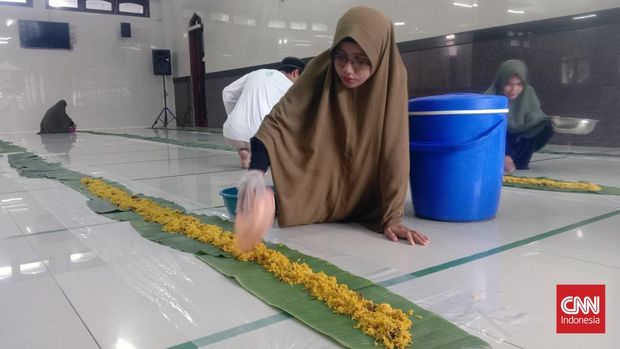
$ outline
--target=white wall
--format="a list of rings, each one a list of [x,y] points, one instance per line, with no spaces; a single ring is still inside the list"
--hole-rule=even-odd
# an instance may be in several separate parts
[[[482,28],[592,11],[620,6],[619,0],[374,0],[370,1],[330,0],[150,0],[150,17],[121,16],[45,9],[45,0],[34,0],[34,8],[0,5],[0,37],[10,37],[7,44],[0,44],[0,132],[37,131],[40,119],[47,108],[60,99],[68,100],[68,114],[76,121],[79,129],[150,126],[162,107],[161,78],[152,74],[151,48],[168,48],[172,50],[174,76],[189,76],[188,42],[186,35],[189,20],[195,11],[201,16],[205,25],[206,71],[210,72],[275,62],[288,55],[303,57],[313,56],[330,46],[337,19],[349,8],[358,4],[370,5],[383,11],[396,21],[405,23],[396,27],[398,42]],[[20,48],[17,23],[19,19],[69,22],[73,42],[73,51]],[[120,22],[131,22],[132,38],[120,38]],[[169,89],[168,102],[174,111],[174,100],[171,78],[166,78]],[[479,5],[471,8],[455,6],[454,1],[472,5]],[[292,29],[293,22],[306,25],[306,29]],[[507,9],[523,10],[523,14],[508,14]]]
[[[150,5],[151,18],[90,13],[45,9],[45,0],[34,0],[33,8],[0,5],[0,37],[9,38],[7,44],[0,44],[0,132],[38,131],[40,119],[47,109],[60,99],[66,99],[68,103],[67,113],[74,119],[80,129],[89,129],[123,127],[149,127],[163,106],[161,77],[152,75],[151,49],[164,47],[163,29],[160,0],[151,0]],[[26,49],[20,47],[17,19],[69,22],[74,50]],[[120,22],[131,22],[132,38],[120,38]],[[167,101],[173,105],[172,78],[166,78],[170,93]]]
[[[405,23],[395,27],[398,42],[503,25],[588,12],[620,6],[620,0],[370,0],[362,1],[340,0],[169,0],[163,3],[164,20],[169,31],[171,47],[175,52],[175,76],[189,76],[188,44],[185,35],[189,20],[194,12],[200,15],[205,25],[205,41],[206,71],[211,72],[275,62],[288,55],[303,57],[314,56],[329,47],[337,20],[348,8],[360,4],[372,6],[383,11],[395,21]],[[307,29],[291,29],[293,22],[305,23]],[[509,13],[508,9],[520,11],[525,13]],[[458,6],[453,3],[461,3],[471,7]],[[274,28],[283,24],[285,28]]]

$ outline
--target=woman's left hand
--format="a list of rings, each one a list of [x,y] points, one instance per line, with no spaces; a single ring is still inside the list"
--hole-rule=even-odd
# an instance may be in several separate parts
[[[384,235],[389,239],[396,242],[399,239],[404,239],[408,240],[411,245],[416,245],[426,246],[430,244],[430,240],[426,235],[422,234],[415,230],[409,228],[400,223],[396,223],[384,228]]]

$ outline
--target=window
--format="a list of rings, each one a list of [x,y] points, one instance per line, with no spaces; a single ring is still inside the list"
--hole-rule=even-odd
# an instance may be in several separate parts
[[[88,12],[106,13],[113,14],[149,17],[149,0],[46,0],[47,8],[54,9],[68,10]],[[31,0],[19,0],[22,1],[33,1]]]
[[[32,2],[32,0],[0,0],[0,5],[10,5],[28,7],[33,7]]]
[[[118,0],[119,6],[119,13],[127,14],[142,15],[146,12],[148,14],[148,1],[136,1]]]
[[[107,12],[112,12],[113,10],[113,5],[112,1],[98,0],[86,0],[85,5],[85,9],[90,10],[102,11]]]
[[[49,0],[48,3],[49,7],[56,8],[77,9],[78,7],[78,0]]]

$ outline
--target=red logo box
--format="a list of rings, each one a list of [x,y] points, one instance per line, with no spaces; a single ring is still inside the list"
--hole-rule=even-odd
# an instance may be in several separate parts
[[[605,333],[605,285],[556,285],[556,333]]]

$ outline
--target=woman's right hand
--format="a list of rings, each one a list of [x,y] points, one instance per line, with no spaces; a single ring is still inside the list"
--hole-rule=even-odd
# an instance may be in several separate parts
[[[254,206],[257,199],[258,198],[263,196],[266,190],[266,186],[264,178],[264,172],[260,170],[249,170],[242,178],[238,185],[237,214],[247,213]]]
[[[244,176],[239,184],[239,191],[236,215],[234,225],[234,237],[237,248],[241,251],[247,251],[253,249],[263,238],[272,226],[275,213],[275,199],[272,190],[265,185],[264,174],[261,170],[250,170]]]
[[[506,155],[504,158],[504,162],[503,171],[504,175],[508,174],[516,170],[516,165],[515,165],[513,160],[511,156]]]

